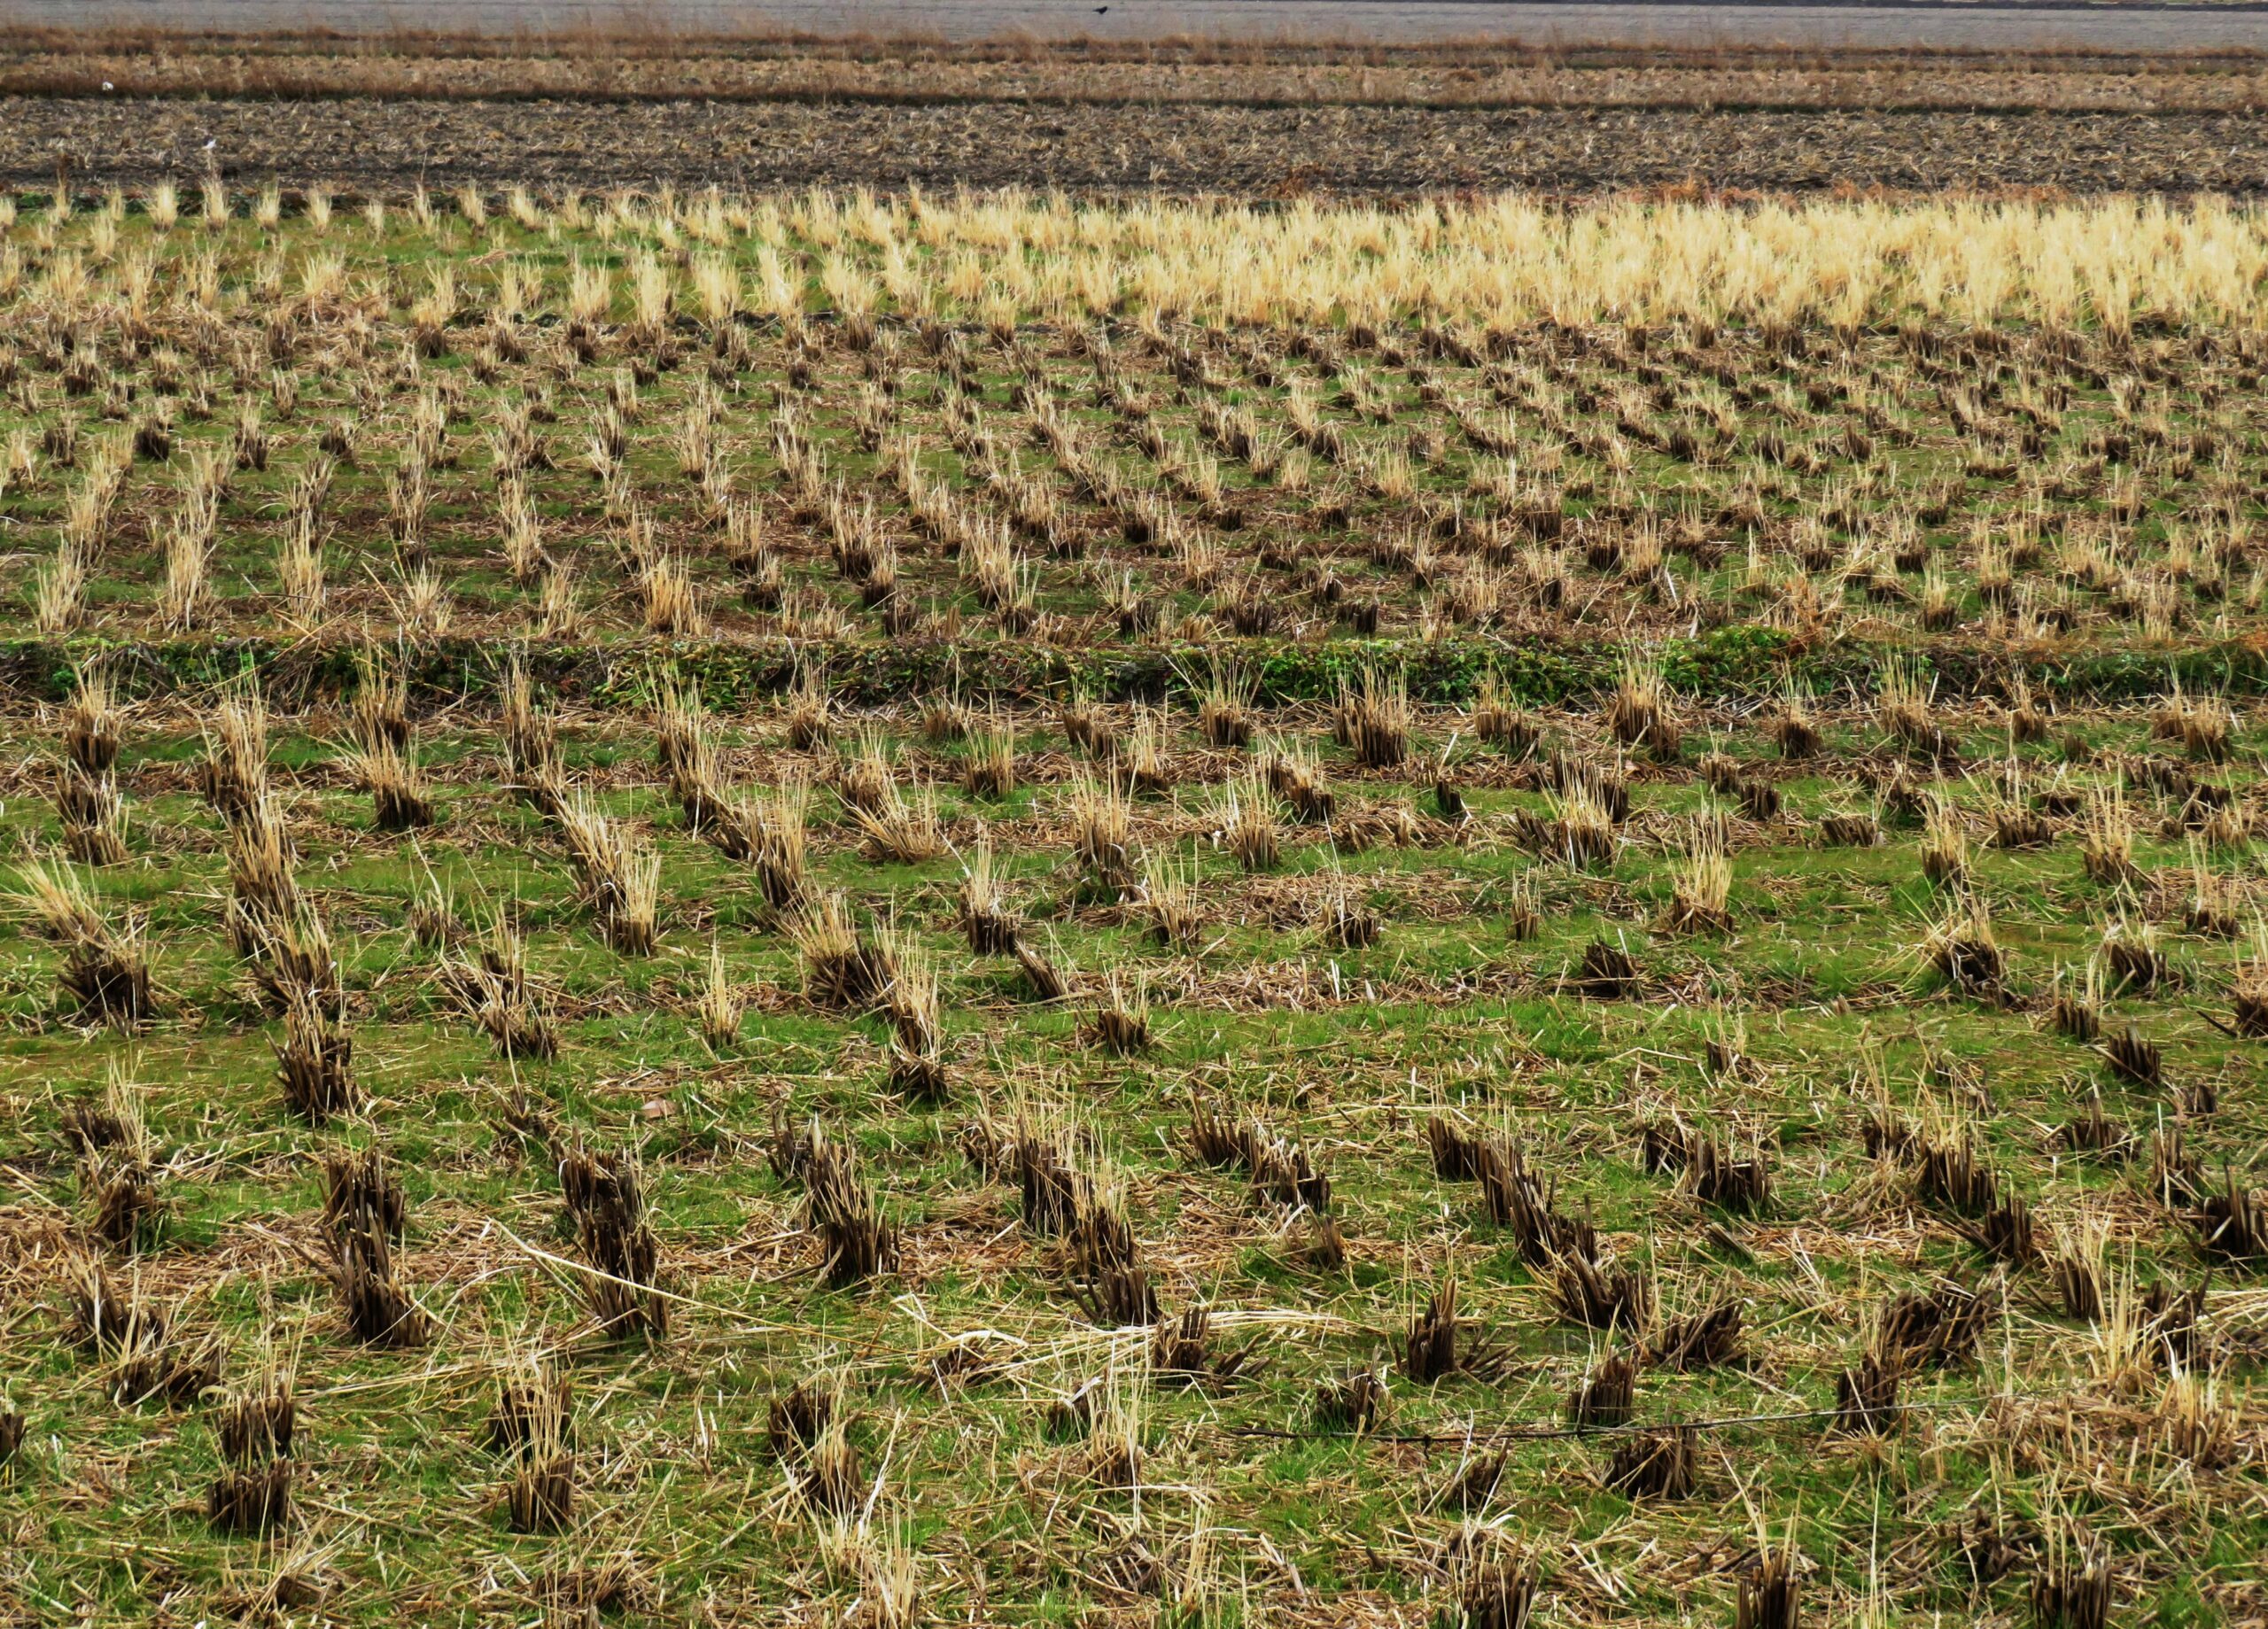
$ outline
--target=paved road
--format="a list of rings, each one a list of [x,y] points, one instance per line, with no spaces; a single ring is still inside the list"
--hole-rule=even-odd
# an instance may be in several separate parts
[[[932,35],[963,40],[1012,35],[1137,39],[1185,34],[1222,36],[1353,39],[1404,43],[1487,36],[1543,44],[1625,43],[1693,46],[1783,43],[1814,47],[2087,48],[2122,50],[2268,48],[2268,0],[2241,4],[2018,6],[1979,4],[1598,4],[1570,0],[1114,0],[1100,11],[1084,0],[462,0],[445,7],[418,0],[0,0],[0,25],[143,25],[248,31],[320,26],[353,33],[425,32],[438,27],[510,35],[602,29]]]

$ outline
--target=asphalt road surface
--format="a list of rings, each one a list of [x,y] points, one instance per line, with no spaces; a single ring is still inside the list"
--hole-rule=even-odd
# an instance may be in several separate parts
[[[1486,37],[1564,46],[1615,43],[1690,47],[1785,44],[1805,47],[2065,49],[2159,51],[2268,47],[2268,0],[2236,4],[2051,5],[1731,4],[1591,4],[1572,0],[1112,0],[1101,7],[1077,0],[649,0],[635,4],[592,0],[0,0],[0,26],[159,26],[191,31],[253,32],[318,27],[361,35],[454,30],[524,36],[588,31],[915,35],[967,40],[1007,36],[1135,40],[1177,35],[1413,43]]]

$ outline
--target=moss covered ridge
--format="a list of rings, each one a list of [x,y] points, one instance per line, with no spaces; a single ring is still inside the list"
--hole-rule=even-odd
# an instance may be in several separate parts
[[[397,654],[413,689],[477,702],[495,698],[509,655],[517,653],[538,684],[558,697],[606,706],[645,699],[658,676],[696,685],[712,706],[734,707],[783,689],[801,668],[817,669],[843,702],[874,705],[943,691],[1011,699],[1081,692],[1101,699],[1178,694],[1215,662],[1231,659],[1257,679],[1261,701],[1324,700],[1367,668],[1404,677],[1414,698],[1447,704],[1469,701],[1492,672],[1507,700],[1550,705],[1610,691],[1633,643],[1607,636],[1526,634],[1449,640],[1218,640],[1195,645],[1064,648],[987,641],[819,642],[778,639],[504,643],[491,640],[438,639]],[[1790,677],[1818,691],[1846,686],[1865,694],[1892,656],[1916,656],[1946,698],[2001,694],[2018,679],[2044,694],[2108,702],[2155,695],[2169,683],[2249,697],[2268,694],[2268,640],[2252,637],[2162,648],[2093,647],[2082,651],[1992,648],[1960,641],[1804,640],[1769,626],[1728,625],[1658,644],[1666,678],[1677,692],[1701,703],[1735,703],[1774,692]],[[82,667],[99,663],[127,695],[194,695],[252,675],[277,705],[296,706],[353,691],[361,642],[253,638],[219,640],[23,639],[0,641],[0,699],[19,703],[61,701]]]

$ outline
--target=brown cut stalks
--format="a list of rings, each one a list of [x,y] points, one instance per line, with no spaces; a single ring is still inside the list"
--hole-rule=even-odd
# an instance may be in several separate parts
[[[532,619],[537,634],[545,640],[565,640],[579,636],[585,629],[585,609],[576,594],[571,567],[564,561],[555,562],[543,576],[540,595]],[[530,787],[540,791],[541,782],[535,780]]]
[[[791,778],[756,802],[752,812],[758,884],[767,909],[776,916],[784,916],[801,909],[808,896],[809,874],[807,852],[809,789],[805,781]]]
[[[866,1485],[856,1445],[849,1433],[850,1421],[847,1414],[838,1409],[828,1412],[800,1455],[783,1456],[791,1485],[798,1498],[813,1512],[838,1521],[857,1512]]]
[[[1125,1211],[1125,1193],[1114,1177],[1074,1179],[1069,1197],[1071,1214],[1066,1233],[1074,1293],[1091,1321],[1101,1327],[1125,1329],[1154,1325],[1161,1315],[1155,1285]]]
[[[2255,922],[2249,953],[2240,952],[2231,992],[2233,1012],[2229,1028],[2241,1037],[2254,1038],[2268,1037],[2268,924]]]
[[[1642,749],[1658,761],[1674,762],[1682,753],[1682,734],[1658,658],[1634,655],[1626,658],[1606,710],[1606,723],[1619,746]]]
[[[1253,1357],[1250,1347],[1221,1353],[1211,1346],[1210,1312],[1200,1303],[1158,1319],[1152,1328],[1148,1354],[1150,1374],[1161,1384],[1220,1389],[1235,1380]]]
[[[2201,1374],[2177,1365],[2169,1375],[2155,1412],[2159,1439],[2170,1453],[2204,1470],[2225,1467],[2234,1461],[2240,1450],[2243,1417],[2241,1405],[2225,1392],[2222,1377],[2210,1371]]]
[[[1929,1289],[1903,1292],[1886,1305],[1879,1318],[1873,1349],[1885,1364],[1903,1373],[1962,1366],[1974,1361],[1984,1334],[2000,1309],[2000,1293],[1994,1283],[1975,1290],[1946,1280]]]
[[[252,973],[273,1011],[286,1012],[295,993],[306,992],[335,1005],[343,993],[341,973],[325,921],[312,900],[301,896],[291,913],[279,921],[257,923],[252,956]]]
[[[566,1150],[559,1160],[559,1175],[567,1209],[575,1227],[579,1252],[593,1272],[578,1276],[577,1285],[594,1320],[603,1332],[617,1337],[640,1335],[656,1339],[668,1332],[668,1300],[659,1291],[660,1245],[647,1214],[642,1173],[634,1159],[576,1146]]]
[[[2004,851],[2037,850],[2053,846],[2056,827],[2044,814],[2020,803],[2013,794],[2008,796],[1994,795],[1990,804],[1993,826],[1992,846]],[[2008,779],[2012,786],[2018,784],[2013,761]]]
[[[1052,958],[1021,937],[1014,947],[1013,953],[1024,974],[1033,999],[1042,1003],[1058,1003],[1068,999],[1073,992],[1073,982]]]
[[[1572,1249],[1557,1256],[1551,1263],[1551,1298],[1562,1318],[1591,1330],[1639,1331],[1651,1321],[1654,1301],[1653,1283],[1638,1269],[1617,1267],[1610,1257]]]
[[[966,739],[973,727],[974,719],[971,711],[954,694],[932,694],[923,701],[921,715],[922,739],[934,746]]]
[[[1177,776],[1171,755],[1168,719],[1164,710],[1137,704],[1127,735],[1118,743],[1110,764],[1114,785],[1122,785],[1130,795],[1160,797],[1172,791]]]
[[[208,1521],[220,1532],[239,1534],[265,1532],[288,1519],[292,1480],[296,1408],[293,1369],[270,1347],[252,1378],[225,1394],[217,1408],[216,1434],[225,1466],[207,1493]]]
[[[900,940],[884,948],[895,972],[880,1005],[892,1029],[891,1088],[915,1101],[932,1103],[942,1101],[950,1089],[943,1053],[942,1007],[936,969],[924,952],[909,940]]]
[[[1146,1456],[1146,1419],[1143,1401],[1131,1387],[1115,1377],[1111,1382],[1099,1385],[1086,1409],[1086,1443],[1082,1458],[1084,1473],[1099,1491],[1133,1491],[1140,1488]]]
[[[556,1055],[560,1039],[556,1021],[544,1005],[541,992],[528,973],[524,939],[512,920],[500,912],[492,924],[485,942],[470,952],[444,959],[441,979],[503,1058],[545,1059]]]
[[[682,638],[702,635],[707,629],[708,620],[702,596],[685,562],[672,554],[660,551],[639,567],[635,579],[645,627],[649,632]]]
[[[2068,968],[2058,968],[2055,991],[2048,1013],[2048,1026],[2058,1035],[2085,1043],[2094,1041],[2101,1033],[2102,997],[2099,965],[2091,959],[2077,974]]]
[[[1661,1431],[1639,1432],[1622,1439],[1613,1451],[1603,1478],[1608,1487],[1633,1500],[1652,1499],[1676,1500],[1692,1497],[1699,1487],[1698,1433],[1689,1425]]]
[[[1360,950],[1374,945],[1384,932],[1384,921],[1358,889],[1342,873],[1331,875],[1316,907],[1323,942],[1338,950]]]
[[[895,1270],[898,1252],[897,1231],[881,1214],[870,1187],[864,1182],[852,1152],[815,1129],[808,1156],[800,1173],[805,1193],[804,1220],[821,1242],[823,1276],[831,1288],[848,1288]]]
[[[1946,916],[1930,927],[1921,946],[1922,958],[1953,989],[1974,998],[1996,999],[2002,994],[2006,964],[1984,904],[1974,896],[1964,896],[1952,905]]]
[[[129,911],[116,925],[97,907],[89,888],[67,865],[31,862],[20,868],[18,903],[43,935],[62,947],[64,960],[58,974],[58,992],[81,1021],[105,1022],[130,1033],[153,1012],[150,963],[144,940],[144,919]]]
[[[1689,829],[1682,855],[1674,868],[1672,901],[1663,919],[1664,928],[1681,935],[1728,931],[1733,924],[1728,907],[1732,875],[1720,826],[1713,822],[1695,821]]]
[[[1220,749],[1241,749],[1249,746],[1253,738],[1251,710],[1258,694],[1258,677],[1246,672],[1237,663],[1214,657],[1199,694],[1199,732],[1208,745]]]
[[[1195,855],[1191,855],[1185,865],[1177,865],[1171,856],[1154,852],[1146,857],[1140,896],[1140,906],[1148,919],[1152,937],[1161,946],[1186,950],[1194,949],[1201,940],[1205,922],[1199,903],[1200,888]]]
[[[1587,1220],[1568,1218],[1556,1209],[1556,1183],[1548,1188],[1529,1170],[1519,1142],[1508,1138],[1483,1146],[1478,1158],[1478,1173],[1486,1212],[1493,1223],[1510,1229],[1522,1261],[1534,1269],[1549,1268],[1561,1254],[1594,1255],[1597,1248],[1596,1230]]]
[[[1450,1620],[1472,1629],[1529,1629],[1542,1586],[1541,1568],[1535,1561],[1518,1552],[1502,1534],[1491,1529],[1473,1530],[1469,1524],[1464,1534],[1464,1556],[1455,1573],[1455,1604]]]
[[[1736,1600],[1735,1629],[1798,1629],[1801,1620],[1797,1557],[1791,1536],[1776,1547],[1767,1538],[1760,1538],[1757,1559],[1738,1574]]]
[[[2108,1303],[2109,1283],[2108,1263],[2109,1224],[2099,1213],[2056,1230],[2047,1260],[2048,1274],[2064,1317],[2092,1323],[2102,1318]]]
[[[232,948],[240,957],[257,956],[264,938],[305,910],[305,904],[292,873],[296,852],[280,807],[274,796],[264,792],[245,806],[229,825],[224,838],[232,894],[224,921]]]
[[[980,836],[965,865],[959,889],[960,919],[972,954],[979,956],[1014,956],[1019,946],[1022,925],[1006,896],[990,836]]]
[[[1830,812],[1821,818],[1820,827],[1822,844],[1830,847],[1870,848],[1878,846],[1881,841],[1881,829],[1878,818],[1871,811],[1855,812]]]
[[[414,741],[398,746],[383,740],[377,744],[351,750],[343,759],[346,770],[372,798],[374,824],[380,831],[400,832],[430,827],[438,822],[438,810],[417,765]]]
[[[2106,791],[2090,792],[2085,803],[2080,824],[2082,863],[2086,874],[2096,885],[2106,888],[2129,888],[2140,885],[2144,876],[2132,857],[2135,829],[2121,783]]]
[[[558,825],[578,876],[580,895],[597,918],[602,936],[618,953],[639,956],[651,955],[657,945],[661,857],[640,844],[627,826],[607,816],[580,795],[569,799],[558,812]]]
[[[2213,869],[2202,841],[2193,834],[2189,841],[2191,887],[2184,909],[2184,924],[2189,932],[2213,938],[2235,939],[2241,931],[2240,917],[2243,895],[2235,878]]]
[[[1915,1190],[1918,1198],[1962,1215],[1979,1215],[1999,1202],[1998,1181],[1990,1165],[1979,1155],[1974,1127],[1956,1121],[1930,1125],[1906,1150],[1915,1160]]]
[[[2031,1620],[2042,1629],[2108,1629],[2115,1598],[2108,1550],[2099,1540],[2059,1524],[2051,1529],[2048,1552],[2029,1586]]]
[[[1256,1123],[1250,1128],[1246,1138],[1247,1163],[1252,1193],[1256,1202],[1324,1213],[1332,1206],[1332,1186],[1328,1174],[1317,1167],[1309,1148],[1293,1138],[1271,1135]]]
[[[1739,1301],[1724,1301],[1701,1311],[1665,1322],[1657,1330],[1647,1350],[1647,1361],[1656,1368],[1674,1372],[1689,1372],[1734,1364],[1742,1359],[1744,1312]]]
[[[878,729],[861,730],[850,749],[839,753],[832,768],[831,783],[846,811],[853,814],[881,811],[896,791],[889,743]]]
[[[1454,1278],[1448,1278],[1433,1292],[1423,1308],[1412,1318],[1403,1346],[1403,1369],[1416,1384],[1432,1385],[1456,1372],[1460,1367],[1458,1346],[1457,1288]]]
[[[328,1005],[316,990],[296,985],[286,995],[284,1034],[275,1045],[280,1084],[286,1108],[312,1123],[357,1112],[364,1101],[352,1071],[353,1040],[345,1025],[343,1006]]]
[[[1295,820],[1307,825],[1328,825],[1336,814],[1336,796],[1324,778],[1320,766],[1299,748],[1277,742],[1264,755],[1263,768],[1268,787],[1290,811]]]
[[[405,680],[378,654],[366,648],[356,655],[357,680],[352,705],[351,717],[355,744],[365,752],[377,752],[389,749],[396,752],[407,751],[412,738]]]
[[[1436,1508],[1452,1508],[1468,1515],[1486,1511],[1503,1485],[1509,1457],[1502,1452],[1474,1453],[1468,1443],[1460,1463],[1434,1493],[1430,1502]]]
[[[1783,702],[1766,725],[1783,758],[1803,762],[1816,757],[1824,748],[1824,737],[1813,709],[1811,694],[1790,679],[1785,686]]]
[[[2159,1090],[2164,1086],[2162,1048],[2142,1036],[2131,1021],[2104,1039],[2100,1049],[2115,1076],[2147,1090]]]
[[[340,1296],[346,1326],[354,1338],[367,1346],[397,1348],[420,1347],[431,1338],[431,1321],[400,1280],[392,1244],[399,1224],[390,1229],[384,1206],[376,1200],[356,1197],[343,1205],[330,1221],[330,1274]]]
[[[1191,1099],[1189,1139],[1192,1151],[1201,1162],[1217,1168],[1251,1165],[1253,1126],[1217,1113],[1201,1098],[1192,1093]]]
[[[897,971],[887,959],[887,946],[864,940],[853,921],[846,898],[839,893],[827,893],[812,899],[786,924],[788,936],[802,958],[804,993],[815,1006],[837,1011],[862,1011],[878,1003],[893,981]]]
[[[755,841],[750,817],[726,786],[706,714],[695,687],[682,693],[664,683],[656,702],[656,758],[682,811],[687,829],[706,837],[729,857],[744,862],[753,857]]]
[[[199,768],[203,793],[218,815],[231,824],[264,801],[268,788],[268,717],[259,690],[247,688],[225,697],[206,727],[206,756]]]
[[[2009,1194],[1972,1222],[1961,1223],[1959,1230],[1989,1256],[2020,1268],[2036,1263],[2040,1254],[2037,1231],[2027,1200],[2020,1194]]]
[[[2058,1141],[2064,1149],[2096,1152],[2122,1162],[2132,1155],[2133,1140],[2124,1125],[2112,1118],[2106,1111],[2099,1090],[2090,1090],[2086,1103],[2059,1129]]]
[[[1348,1242],[1337,1218],[1326,1213],[1311,1211],[1305,1213],[1304,1231],[1296,1237],[1288,1258],[1309,1268],[1325,1273],[1340,1273],[1345,1269],[1348,1257]]]
[[[1542,916],[1535,883],[1532,874],[1524,873],[1511,879],[1503,895],[1507,938],[1513,942],[1527,942],[1537,937],[1542,930]]]
[[[375,1147],[326,1152],[321,1160],[325,1191],[324,1224],[334,1229],[361,1225],[397,1241],[404,1236],[407,1224],[407,1197],[381,1149]]]
[[[139,1094],[125,1077],[124,1066],[114,1057],[108,1066],[105,1092],[97,1112],[80,1117],[78,1183],[89,1212],[89,1231],[121,1249],[133,1250],[156,1244],[171,1208],[158,1191],[157,1148],[142,1113]],[[83,1134],[100,1130],[99,1138]]]
[[[504,769],[508,782],[519,793],[541,805],[548,804],[548,789],[557,787],[564,777],[555,718],[537,704],[524,662],[516,651],[507,669],[502,691],[503,701],[499,723]]]
[[[171,1208],[156,1187],[156,1174],[145,1155],[128,1149],[111,1149],[83,1155],[78,1164],[78,1183],[88,1212],[87,1225],[90,1233],[123,1250],[135,1251],[156,1245]]]
[[[794,750],[805,751],[827,743],[832,739],[831,702],[823,675],[816,668],[799,668],[795,682],[782,699],[781,712],[787,742]]]
[[[64,1294],[72,1340],[111,1368],[109,1392],[120,1405],[132,1406],[153,1400],[177,1403],[193,1400],[219,1379],[219,1352],[214,1344],[190,1342],[177,1327],[173,1314],[143,1294],[138,1274],[123,1292],[114,1284],[99,1259],[73,1246],[63,1258]]]
[[[237,1536],[263,1534],[284,1524],[289,1520],[295,1461],[278,1457],[252,1468],[229,1467],[223,1470],[208,1490],[207,1520],[217,1532]]]
[[[75,862],[90,866],[122,865],[129,856],[125,839],[125,810],[113,777],[107,772],[92,774],[69,758],[63,763],[56,795],[65,852]]]
[[[1594,939],[1586,948],[1576,968],[1573,981],[1579,992],[1587,998],[1604,1001],[1629,999],[1636,991],[1640,976],[1635,959],[1620,945]]]
[[[1364,667],[1356,686],[1341,685],[1333,716],[1334,733],[1340,744],[1348,748],[1359,765],[1377,771],[1400,767],[1409,757],[1413,718],[1405,679],[1387,677],[1374,667]]]
[[[1490,1150],[1487,1137],[1465,1131],[1439,1114],[1429,1115],[1425,1125],[1425,1135],[1434,1174],[1443,1181],[1476,1181],[1481,1178]]]
[[[1878,719],[1897,744],[1915,760],[1948,766],[1959,761],[1959,749],[1953,735],[1936,722],[1931,703],[1935,680],[1925,680],[1914,663],[1894,660],[1886,665],[1881,676],[1876,709]]]
[[[275,1459],[291,1456],[297,1413],[293,1371],[288,1364],[272,1355],[249,1381],[231,1389],[222,1399],[217,1409],[216,1435],[222,1456],[229,1464],[249,1469]]]
[[[563,1532],[572,1524],[576,1489],[576,1458],[566,1439],[566,1418],[558,1391],[536,1392],[537,1406],[527,1421],[527,1432],[521,1442],[506,1497],[508,1517],[512,1532],[526,1534]]]
[[[118,706],[107,676],[98,667],[89,666],[75,675],[73,694],[62,715],[63,739],[67,762],[90,777],[105,777],[114,770],[123,739],[123,714]]]
[[[1577,1429],[1621,1426],[1632,1420],[1635,1406],[1635,1387],[1639,1371],[1637,1361],[1627,1354],[1610,1353],[1590,1369],[1567,1396],[1565,1412],[1569,1424]]]
[[[2226,762],[2234,735],[2234,720],[2225,702],[2215,697],[2201,701],[2187,695],[2177,680],[2167,696],[2160,701],[2152,717],[2151,731],[2155,739],[2182,743],[2189,757],[2210,763]]]
[[[2218,1260],[2233,1263],[2250,1263],[2268,1255],[2268,1205],[2225,1168],[2219,1189],[2206,1188],[2199,1196],[2194,1222],[2202,1250]]]
[[[1534,717],[1506,700],[1501,678],[1492,671],[1482,677],[1472,712],[1472,728],[1477,740],[1500,747],[1511,758],[1526,758],[1534,751],[1541,740],[1541,727]]]
[[[536,1352],[515,1353],[500,1365],[496,1376],[496,1398],[484,1431],[485,1444],[493,1452],[524,1457],[540,1442],[563,1442],[571,1404],[572,1378]]]
[[[989,715],[985,723],[969,733],[967,756],[963,763],[963,787],[970,795],[996,800],[1009,796],[1017,787],[1015,730],[1012,720],[996,711]]]
[[[871,803],[853,803],[849,812],[864,836],[864,853],[872,861],[907,865],[920,865],[945,852],[948,847],[940,821],[935,789],[918,783],[908,795],[886,780],[879,795]]]
[[[697,1009],[698,1022],[703,1043],[712,1054],[720,1055],[735,1046],[746,1006],[737,987],[730,981],[723,958],[720,942],[712,936],[706,975]]]
[[[838,1383],[832,1381],[799,1380],[788,1391],[771,1400],[767,1411],[768,1445],[774,1456],[788,1463],[807,1457],[841,1411]]]
[[[1615,818],[1589,779],[1581,779],[1569,785],[1553,802],[1551,818],[1539,827],[1540,849],[1576,869],[1586,869],[1607,864],[1613,858],[1618,844]]]
[[[2122,912],[2103,924],[2096,957],[2108,974],[2110,984],[2117,993],[2152,994],[2171,978],[2171,966],[2158,942],[2155,926],[2145,919],[2138,922]]]
[[[1744,1152],[1735,1152],[1711,1133],[1677,1121],[1666,1128],[1651,1124],[1643,1129],[1643,1163],[1649,1170],[1682,1172],[1684,1184],[1700,1201],[1729,1209],[1753,1213],[1769,1208],[1771,1191],[1770,1167],[1760,1146],[1751,1145]]]
[[[1133,1056],[1146,1051],[1149,1043],[1149,1010],[1146,994],[1139,981],[1130,981],[1114,968],[1106,975],[1105,987],[1089,1020],[1095,1041],[1114,1056]]]
[[[1374,1367],[1355,1369],[1340,1377],[1327,1377],[1318,1383],[1311,1405],[1311,1414],[1318,1426],[1363,1435],[1374,1429],[1385,1416],[1388,1401],[1386,1380],[1383,1370]]]
[[[1941,888],[1960,888],[1968,879],[1970,863],[1967,834],[1956,811],[1949,801],[1941,797],[1930,801],[1919,856],[1922,872],[1930,883]]]

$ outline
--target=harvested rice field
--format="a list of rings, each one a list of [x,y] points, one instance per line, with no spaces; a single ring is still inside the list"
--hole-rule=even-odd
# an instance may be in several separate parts
[[[2268,1622],[2261,1373],[2267,1337],[2268,873],[2263,873],[2268,218],[2224,201],[1446,202],[1391,209],[846,193],[235,190],[221,181],[0,204],[0,1603],[20,1623],[1386,1625],[2231,1625]]]

